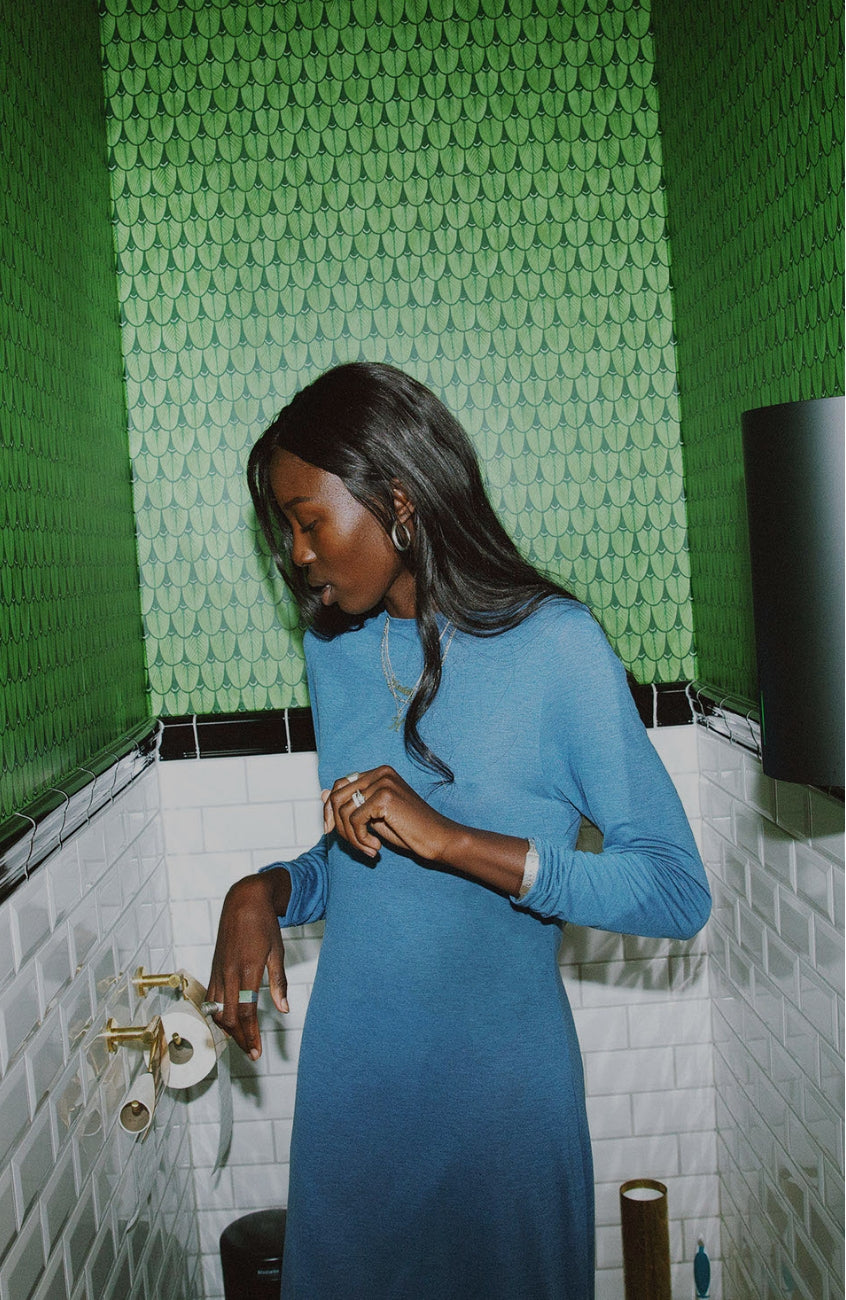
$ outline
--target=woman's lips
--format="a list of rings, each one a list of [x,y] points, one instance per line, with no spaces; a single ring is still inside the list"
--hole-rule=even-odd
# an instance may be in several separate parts
[[[309,580],[308,584],[311,590],[319,594],[321,603],[326,606],[334,602],[335,598],[334,586],[330,581],[322,582]]]

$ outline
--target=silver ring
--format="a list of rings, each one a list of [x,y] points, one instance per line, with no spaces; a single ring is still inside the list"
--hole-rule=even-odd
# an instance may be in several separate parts
[[[365,804],[365,798],[359,789],[352,790],[351,799],[356,808],[359,808]]]
[[[258,991],[254,990],[245,990],[239,990],[238,999],[239,1004],[255,1004],[258,1000]]]
[[[201,1005],[200,1009],[202,1014],[218,1014],[223,1012],[224,1008],[224,1004],[219,1001],[204,1001]]]

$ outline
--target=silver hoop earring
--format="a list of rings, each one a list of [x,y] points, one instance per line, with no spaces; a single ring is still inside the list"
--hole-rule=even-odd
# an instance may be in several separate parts
[[[401,553],[406,552],[409,548],[412,540],[410,531],[406,524],[395,518],[391,526],[390,533],[391,540],[396,550]],[[401,529],[403,536],[399,535]]]

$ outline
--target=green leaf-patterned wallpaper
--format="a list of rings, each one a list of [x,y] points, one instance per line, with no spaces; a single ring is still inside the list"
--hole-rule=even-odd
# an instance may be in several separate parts
[[[285,401],[332,363],[359,357],[391,361],[435,388],[466,424],[481,453],[495,506],[525,552],[587,599],[640,680],[672,680],[693,675],[692,628],[665,215],[648,2],[629,0],[292,0],[280,4],[225,0],[102,0],[101,20],[116,241],[147,652],[154,710],[167,714],[255,709],[306,702],[299,640],[258,548],[243,475],[248,447]]]
[[[686,7],[683,24],[674,0],[655,0],[656,51],[672,248],[674,292],[699,676],[710,684],[751,701],[757,698],[740,422],[744,409],[843,393],[843,5],[829,0],[715,0]]]
[[[3,2],[0,35],[0,477],[0,819],[19,809],[35,794],[148,716],[110,212],[97,10],[88,0]]]

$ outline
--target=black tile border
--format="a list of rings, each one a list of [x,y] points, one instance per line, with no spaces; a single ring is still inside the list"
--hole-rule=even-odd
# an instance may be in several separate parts
[[[161,718],[161,739],[159,753],[161,761],[311,752],[316,748],[311,712],[307,706],[251,713],[188,715]],[[693,714],[687,691],[688,682],[681,682],[631,686],[632,694],[640,716],[647,728],[693,724]]]
[[[647,728],[654,728],[693,724],[693,712],[688,693],[689,682],[685,681],[642,685],[638,684],[630,685],[631,692],[642,721]]]
[[[159,757],[162,761],[309,752],[314,752],[316,747],[310,707],[293,707],[285,709],[250,712],[192,715],[160,718],[161,738]]]

